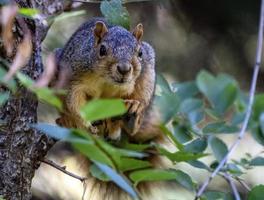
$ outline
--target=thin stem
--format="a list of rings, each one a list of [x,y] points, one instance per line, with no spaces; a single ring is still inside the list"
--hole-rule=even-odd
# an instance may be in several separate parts
[[[232,178],[239,182],[248,192],[251,191],[251,188],[246,184],[244,180],[238,177],[234,176],[232,176]]]
[[[253,76],[250,89],[249,97],[249,101],[247,109],[245,118],[244,120],[240,131],[238,137],[232,145],[226,155],[219,164],[218,166],[207,180],[206,180],[198,191],[196,195],[196,199],[198,199],[203,193],[206,188],[210,182],[216,175],[221,169],[225,164],[227,162],[228,158],[233,152],[238,145],[241,139],[244,137],[252,111],[252,107],[254,100],[255,89],[256,89],[257,78],[261,62],[262,48],[263,40],[263,36],[264,16],[264,0],[262,0],[261,7],[260,20],[259,24],[258,41],[256,56],[256,60],[254,68]]]
[[[241,199],[236,186],[233,181],[231,176],[226,172],[223,174],[223,176],[225,179],[229,184],[230,185],[234,195],[235,199],[236,200],[241,200]]]
[[[65,166],[61,166],[50,160],[44,158],[44,159],[40,161],[42,162],[53,167],[62,172],[72,177],[81,181],[81,182],[85,182],[87,179],[87,177],[83,177],[76,175],[71,172],[67,171]]]

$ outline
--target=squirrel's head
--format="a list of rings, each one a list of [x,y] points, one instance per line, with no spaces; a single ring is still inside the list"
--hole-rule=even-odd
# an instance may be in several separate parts
[[[119,26],[114,26],[109,28],[101,21],[97,21],[93,29],[94,33],[95,43],[96,56],[98,57],[96,65],[99,68],[103,68],[103,70],[98,70],[103,72],[104,77],[109,81],[114,84],[127,84],[134,83],[136,79],[137,79],[141,72],[141,66],[140,62],[142,54],[141,47],[141,39],[143,35],[143,28],[142,24],[138,24],[134,30],[130,32],[123,28]]]

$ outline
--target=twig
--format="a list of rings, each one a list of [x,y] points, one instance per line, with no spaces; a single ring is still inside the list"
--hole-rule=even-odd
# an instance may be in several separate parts
[[[44,158],[44,159],[40,161],[55,168],[68,175],[74,178],[79,180],[84,183],[87,179],[87,177],[82,177],[74,174],[68,171],[67,171],[65,166],[61,166],[50,160]]]
[[[251,189],[244,181],[244,180],[236,176],[232,176],[232,178],[239,182],[248,192],[252,190]]]
[[[254,97],[256,86],[257,78],[261,62],[262,49],[263,37],[264,16],[264,0],[262,0],[261,7],[261,11],[259,24],[258,41],[256,56],[256,60],[254,68],[253,76],[250,89],[249,97],[249,101],[247,109],[245,118],[242,125],[239,135],[235,142],[234,142],[225,156],[211,175],[204,183],[198,191],[195,199],[198,199],[203,193],[206,188],[210,182],[216,175],[221,169],[225,164],[227,162],[228,158],[233,152],[238,145],[240,141],[243,137],[245,134],[246,129],[251,115],[253,102],[254,102]]]
[[[226,172],[223,174],[223,176],[225,179],[229,184],[230,185],[234,195],[235,199],[236,200],[241,200],[241,199],[236,186],[233,181],[231,176]]]

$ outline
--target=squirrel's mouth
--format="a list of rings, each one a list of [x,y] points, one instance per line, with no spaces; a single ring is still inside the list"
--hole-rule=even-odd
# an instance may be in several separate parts
[[[130,81],[130,80],[124,77],[119,79],[115,78],[112,78],[115,83],[120,84],[126,84],[132,81]]]

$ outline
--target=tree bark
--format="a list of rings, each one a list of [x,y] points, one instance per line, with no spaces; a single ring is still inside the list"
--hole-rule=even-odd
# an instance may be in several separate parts
[[[53,140],[33,129],[31,125],[37,122],[37,111],[38,101],[35,95],[22,86],[19,86],[17,91],[0,110],[0,118],[2,121],[0,127],[0,196],[7,200],[23,199],[24,200],[31,199],[31,182],[35,171],[40,164],[40,161],[55,142]],[[32,79],[36,79],[39,77],[43,70],[41,55],[41,41],[44,39],[49,27],[40,20],[30,20],[28,19],[24,21],[31,33],[32,39],[33,52],[30,61],[23,69],[23,73],[29,75]],[[15,0],[19,7],[37,8],[43,16],[48,16],[63,10],[63,0],[40,0],[36,1],[32,0]],[[17,41],[21,40],[19,34],[16,34],[16,39]],[[6,58],[4,54],[0,56]],[[0,52],[4,52],[2,48]],[[3,48],[1,44],[0,47]]]

